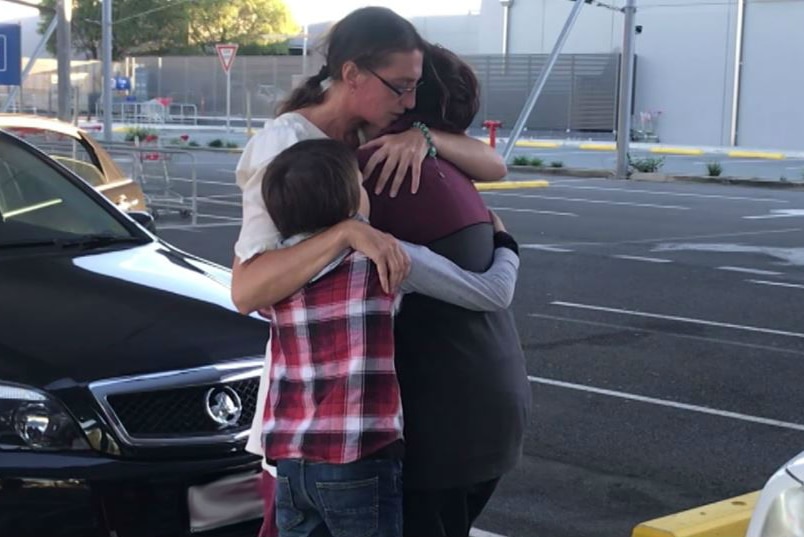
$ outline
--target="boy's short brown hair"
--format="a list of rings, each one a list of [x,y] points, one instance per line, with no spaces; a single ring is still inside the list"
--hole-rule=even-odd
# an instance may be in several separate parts
[[[262,182],[262,194],[267,210],[284,239],[300,233],[312,233],[332,226],[355,215],[359,209],[361,197],[357,161],[352,151],[343,143],[330,139],[316,139],[299,142],[281,152],[267,167]]]

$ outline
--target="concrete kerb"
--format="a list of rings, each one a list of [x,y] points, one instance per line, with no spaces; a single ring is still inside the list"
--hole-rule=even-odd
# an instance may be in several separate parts
[[[631,149],[638,150],[660,155],[698,156],[709,155],[717,155],[729,158],[761,159],[772,160],[800,159],[804,160],[804,151],[791,151],[771,149],[706,146],[694,146],[644,143],[630,143]],[[569,148],[592,151],[616,151],[616,144],[612,142],[602,142],[575,140],[517,140],[516,148],[548,149]],[[508,138],[499,138],[498,143],[507,143]],[[487,142],[489,138],[479,138]]]
[[[745,535],[755,506],[761,493],[758,491],[735,497],[642,523],[635,527],[632,533],[632,537],[740,537]]]
[[[634,181],[657,182],[686,182],[763,187],[767,188],[804,189],[804,181],[785,181],[756,178],[696,176],[692,175],[676,175],[656,173],[633,173],[630,179]],[[563,177],[570,178],[584,178],[613,179],[612,170],[594,169],[554,168],[544,168],[528,166],[514,166],[508,166],[509,172]]]

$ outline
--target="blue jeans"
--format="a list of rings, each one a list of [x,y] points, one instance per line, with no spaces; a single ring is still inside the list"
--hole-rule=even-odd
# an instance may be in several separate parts
[[[277,465],[276,514],[280,537],[402,537],[402,462],[395,459],[367,459],[347,464],[314,463],[302,460],[280,460]]]

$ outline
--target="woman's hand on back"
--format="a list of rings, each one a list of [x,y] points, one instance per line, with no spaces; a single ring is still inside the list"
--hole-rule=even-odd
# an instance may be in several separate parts
[[[409,257],[402,247],[398,240],[391,235],[380,231],[367,224],[354,220],[350,220],[338,225],[343,226],[346,239],[351,247],[367,256],[376,264],[383,290],[389,294],[397,292],[403,282],[408,276],[410,269],[410,261]]]
[[[363,171],[364,178],[370,178],[378,166],[382,165],[375,189],[375,194],[380,195],[384,190],[391,179],[390,196],[396,197],[409,170],[412,177],[411,192],[416,194],[420,186],[422,162],[427,155],[429,149],[427,141],[419,129],[412,128],[407,131],[397,134],[384,135],[363,145],[360,149],[377,148],[368,161]]]

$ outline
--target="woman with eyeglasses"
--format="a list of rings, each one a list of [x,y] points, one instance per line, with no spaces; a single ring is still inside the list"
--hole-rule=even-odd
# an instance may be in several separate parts
[[[357,149],[375,134],[388,127],[416,105],[416,95],[422,76],[425,43],[410,22],[385,8],[369,7],[352,12],[333,27],[326,42],[325,64],[318,73],[295,90],[279,109],[280,115],[268,123],[247,145],[237,167],[236,179],[243,192],[243,221],[235,249],[232,285],[232,300],[241,313],[248,314],[266,308],[297,291],[312,279],[346,248],[357,249],[375,262],[385,292],[395,292],[409,271],[409,260],[395,238],[356,220],[343,222],[298,245],[278,250],[279,234],[266,209],[261,192],[262,177],[269,163],[283,150],[302,140],[328,137],[342,141]],[[407,173],[412,172],[411,191],[417,192],[420,182],[422,161],[436,151],[475,179],[493,181],[504,177],[506,168],[501,158],[485,144],[462,134],[429,129],[423,123],[402,132],[386,135],[369,142],[377,157],[371,167],[381,162],[377,192],[387,188],[390,180],[390,195],[396,195]],[[261,455],[261,415],[257,413],[247,449]],[[263,535],[273,535],[276,531],[272,510],[268,510]],[[266,478],[266,507],[271,508],[273,484]],[[264,401],[267,385],[262,381],[258,401]]]

